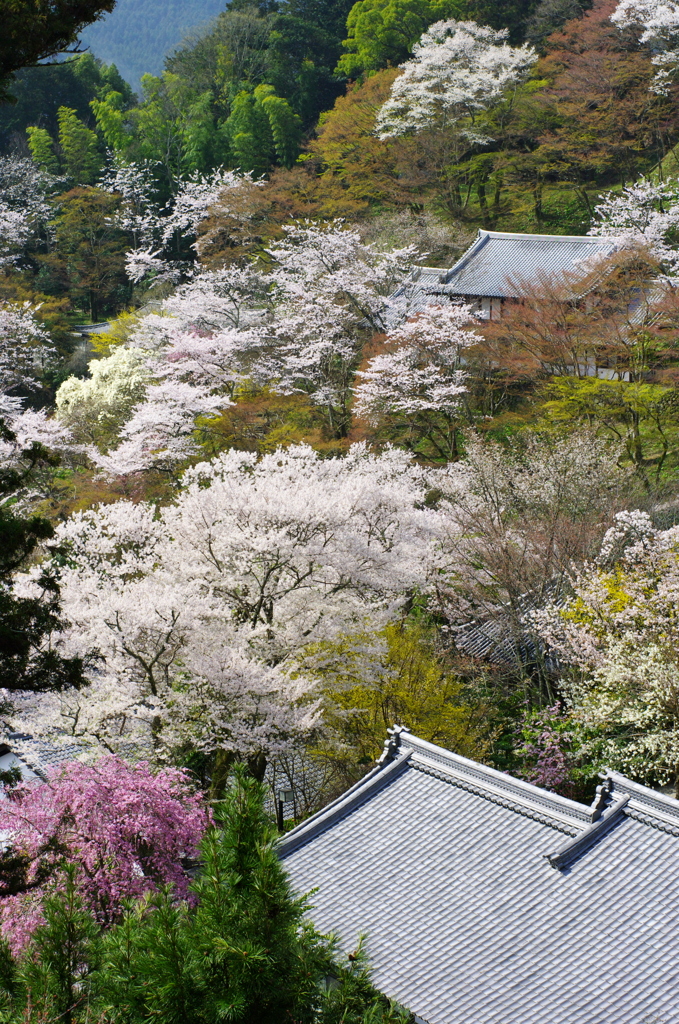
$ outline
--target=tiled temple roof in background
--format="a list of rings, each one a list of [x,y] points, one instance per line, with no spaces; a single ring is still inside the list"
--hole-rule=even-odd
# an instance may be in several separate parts
[[[520,285],[527,282],[536,283],[542,278],[557,278],[565,274],[577,273],[584,261],[592,257],[609,255],[615,250],[615,243],[610,239],[582,236],[537,235],[508,233],[480,230],[477,239],[462,257],[441,279],[442,291],[448,294],[505,298],[517,298],[523,294]]]

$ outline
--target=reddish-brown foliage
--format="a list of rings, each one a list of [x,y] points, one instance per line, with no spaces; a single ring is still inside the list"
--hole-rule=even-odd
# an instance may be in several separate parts
[[[609,20],[617,0],[595,0],[592,9],[581,18],[569,22],[548,39],[547,54],[540,64],[539,73],[552,82],[542,101],[553,105],[558,113],[558,125],[544,132],[539,139],[541,156],[564,176],[576,181],[626,182],[634,179],[650,159],[660,159],[676,139],[679,126],[676,86],[672,96],[662,98],[649,92],[649,83],[653,73],[650,50],[640,45],[634,33],[617,29]]]

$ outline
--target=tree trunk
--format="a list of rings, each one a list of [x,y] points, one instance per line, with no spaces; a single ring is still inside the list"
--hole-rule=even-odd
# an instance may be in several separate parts
[[[263,782],[267,765],[267,760],[265,755],[261,751],[247,759],[247,765],[248,771],[251,776],[259,782]]]
[[[542,203],[543,193],[543,187],[541,182],[536,182],[533,189],[534,201],[534,215],[537,223],[541,223],[543,220],[543,207]]]
[[[500,213],[501,196],[503,184],[502,175],[496,172],[495,177],[495,185],[493,201],[492,228],[494,228],[497,223]]]
[[[489,230],[492,229],[492,223],[488,208],[486,193],[486,183],[487,179],[483,178],[478,180],[477,187],[477,196],[480,210],[484,227]]]
[[[234,752],[221,749],[216,752],[208,795],[210,801],[218,801],[224,799],[231,771],[236,761],[236,756]],[[267,758],[261,751],[247,758],[246,762],[248,774],[259,782],[263,781],[267,765]]]
[[[233,751],[218,750],[216,753],[209,791],[209,797],[210,801],[223,799],[225,794],[230,771],[235,759]]]

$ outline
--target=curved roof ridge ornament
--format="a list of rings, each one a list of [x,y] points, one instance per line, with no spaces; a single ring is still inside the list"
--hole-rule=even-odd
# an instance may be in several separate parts
[[[630,799],[629,795],[624,795],[609,806],[605,806],[605,802],[611,794],[612,787],[606,788],[607,779],[597,790],[598,800],[596,797],[592,815],[593,821],[584,830],[561,845],[554,852],[544,855],[553,868],[560,870],[566,868],[589,848],[591,844],[607,833],[619,820]]]
[[[401,739],[401,733],[408,731],[406,727],[394,723],[394,727],[387,730],[388,737],[384,744],[382,753],[376,762],[379,767],[389,763],[397,756],[400,751]]]
[[[599,820],[611,801],[613,790],[613,780],[607,776],[596,789],[595,796],[591,806],[591,818],[592,822]]]

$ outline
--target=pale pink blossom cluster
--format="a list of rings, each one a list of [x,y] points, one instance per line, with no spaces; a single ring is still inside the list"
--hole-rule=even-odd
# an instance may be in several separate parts
[[[109,476],[129,475],[151,469],[169,472],[199,450],[191,435],[194,431],[196,417],[213,415],[230,404],[228,400],[210,394],[209,390],[175,379],[162,379],[147,388],[143,401],[132,409],[130,418],[121,429],[118,446],[103,453],[96,448],[89,449],[90,460]]]
[[[595,208],[595,221],[589,231],[590,235],[615,239],[619,247],[647,247],[668,269],[671,274],[676,275],[679,269],[679,255],[677,249],[679,222],[679,188],[676,182],[653,182],[644,179],[624,188],[618,193],[610,195]]]
[[[65,863],[76,866],[79,894],[102,925],[111,924],[120,916],[124,901],[157,889],[161,885],[171,885],[178,898],[187,897],[190,878],[182,863],[196,857],[201,836],[210,822],[209,814],[185,773],[171,767],[155,772],[144,762],[131,765],[111,755],[90,766],[74,762],[52,771],[47,782],[23,783],[0,800],[0,828],[9,851],[23,860],[23,877],[17,879],[18,893],[0,896],[0,929],[16,953],[24,948],[41,919],[41,903],[47,893],[60,890]]]
[[[129,413],[131,420],[119,426],[120,442],[92,452],[92,460],[108,474],[119,475],[151,468],[171,469],[195,452],[194,419],[228,408],[240,388],[265,386],[284,394],[305,393],[325,411],[332,429],[340,435],[348,423],[348,410],[361,341],[376,329],[384,329],[392,294],[408,275],[415,250],[411,247],[384,253],[362,242],[359,234],[338,220],[322,225],[307,223],[288,226],[284,237],[267,251],[272,266],[268,274],[250,264],[196,272],[163,303],[161,310],[145,314],[131,334],[126,357],[117,352],[92,366],[93,377],[102,378],[119,363],[144,355],[149,380],[143,396]],[[79,380],[68,380],[56,395],[59,414],[68,422],[98,415],[91,402],[98,390]],[[102,404],[101,416],[109,415]]]
[[[376,424],[384,413],[398,413],[407,417],[428,411],[453,413],[459,408],[461,397],[466,391],[464,371],[462,367],[462,352],[478,339],[471,328],[476,317],[469,306],[448,304],[444,306],[431,304],[387,337],[388,351],[372,358],[364,370],[358,371],[359,382],[355,389],[355,412]]]
[[[407,276],[415,254],[412,246],[386,252],[362,241],[359,233],[338,220],[319,225],[308,222],[286,226],[284,238],[270,248],[267,253],[274,262],[270,277],[272,282],[271,313],[257,379],[268,379],[270,386],[283,393],[306,392],[314,403],[325,409],[332,429],[341,431],[347,421],[352,382],[361,341],[371,331],[384,329],[390,304],[389,298]]]
[[[188,178],[180,181],[176,192],[165,210],[161,211],[152,199],[153,187],[150,169],[143,165],[125,165],[117,164],[104,180],[104,187],[123,195],[123,203],[117,221],[123,229],[132,231],[136,246],[127,255],[126,261],[128,277],[135,283],[157,284],[161,282],[175,283],[192,270],[189,262],[172,259],[169,251],[171,242],[177,238],[187,242],[195,237],[200,225],[208,216],[210,209],[218,200],[222,205],[227,204],[229,194],[239,190],[245,185],[252,187],[256,184],[249,174],[218,169],[206,174],[197,172]]]

